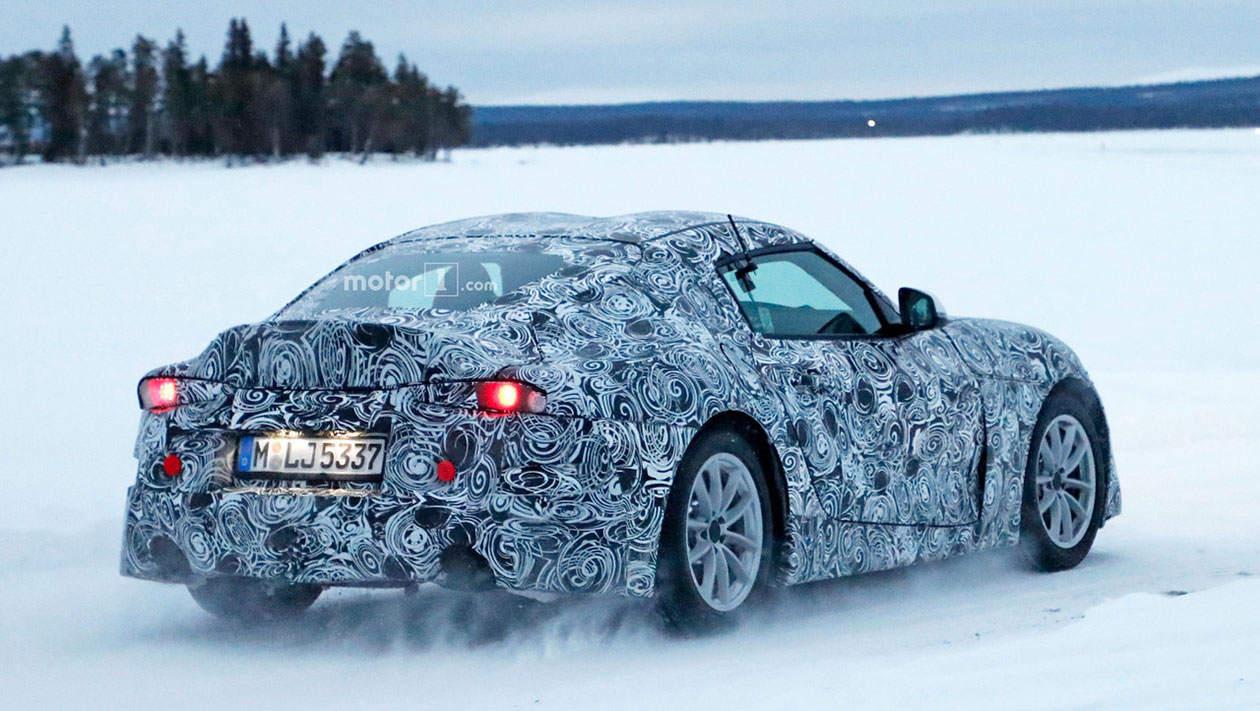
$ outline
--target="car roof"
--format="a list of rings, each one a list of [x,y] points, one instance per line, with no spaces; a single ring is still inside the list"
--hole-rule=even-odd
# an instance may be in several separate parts
[[[432,239],[484,236],[560,236],[632,243],[641,243],[695,227],[728,222],[727,214],[695,211],[650,211],[607,217],[598,217],[565,213],[546,212],[505,213],[464,219],[422,227],[403,234],[386,243],[393,244]],[[735,217],[736,222],[756,222],[745,218]]]
[[[696,229],[717,243],[719,252],[791,244],[808,244],[826,253],[889,304],[893,303],[872,283],[846,262],[815,241],[793,230],[764,221],[721,213],[698,211],[648,211],[607,217],[601,217],[555,212],[528,212],[496,214],[462,219],[418,228],[363,250],[338,268],[376,251],[403,244],[432,240],[484,237],[510,237],[533,238],[559,237],[638,244]],[[698,229],[726,224],[733,219],[743,237],[738,244],[726,229]],[[305,295],[305,291],[289,303]]]

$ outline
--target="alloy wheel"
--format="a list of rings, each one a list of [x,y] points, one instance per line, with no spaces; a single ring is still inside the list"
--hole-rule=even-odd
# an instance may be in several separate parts
[[[1085,536],[1093,517],[1097,484],[1097,473],[1092,446],[1087,431],[1075,417],[1063,413],[1051,421],[1045,430],[1038,447],[1036,478],[1036,492],[1039,516],[1050,539],[1057,547],[1068,549],[1077,545]]]
[[[718,611],[731,611],[746,599],[754,587],[760,567],[764,541],[764,527],[760,496],[752,473],[738,457],[726,452],[713,455],[700,466],[691,488],[686,525],[687,555],[688,567],[696,590],[706,604]]]

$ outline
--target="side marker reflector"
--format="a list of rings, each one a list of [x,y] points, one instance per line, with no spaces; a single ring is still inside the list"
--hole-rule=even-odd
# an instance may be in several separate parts
[[[438,480],[444,483],[450,483],[455,479],[456,471],[454,464],[448,460],[443,460],[438,462],[437,467],[437,476]]]

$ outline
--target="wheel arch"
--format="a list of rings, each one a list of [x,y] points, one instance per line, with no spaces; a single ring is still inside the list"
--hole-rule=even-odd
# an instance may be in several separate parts
[[[716,430],[725,429],[740,433],[756,450],[763,470],[767,475],[767,484],[770,490],[772,529],[774,536],[774,553],[773,568],[777,576],[785,570],[786,558],[787,525],[789,514],[789,496],[784,469],[777,450],[765,429],[756,419],[746,413],[736,410],[728,410],[713,415],[702,425],[693,437],[688,448],[707,434]]]
[[[1045,400],[1057,395],[1070,395],[1078,398],[1086,404],[1099,427],[1106,449],[1110,454],[1110,433],[1104,410],[1100,399],[1091,383],[1083,378],[1070,376],[1062,379],[1052,387]]]

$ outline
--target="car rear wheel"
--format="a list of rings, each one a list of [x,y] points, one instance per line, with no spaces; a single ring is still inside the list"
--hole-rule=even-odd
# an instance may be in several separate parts
[[[1104,516],[1107,473],[1099,428],[1087,405],[1071,393],[1055,392],[1047,399],[1034,430],[1025,475],[1021,528],[1021,546],[1029,561],[1038,569],[1049,571],[1063,570],[1076,566],[1088,554]]]
[[[722,429],[704,435],[690,449],[681,462],[668,502],[661,540],[657,584],[661,612],[667,623],[675,629],[701,631],[727,623],[763,588],[770,575],[773,530],[768,489],[758,454],[738,433]]]
[[[321,586],[306,584],[295,584],[266,580],[238,577],[214,577],[188,585],[188,590],[200,607],[218,617],[239,622],[269,621],[295,617],[311,606],[322,592]]]

